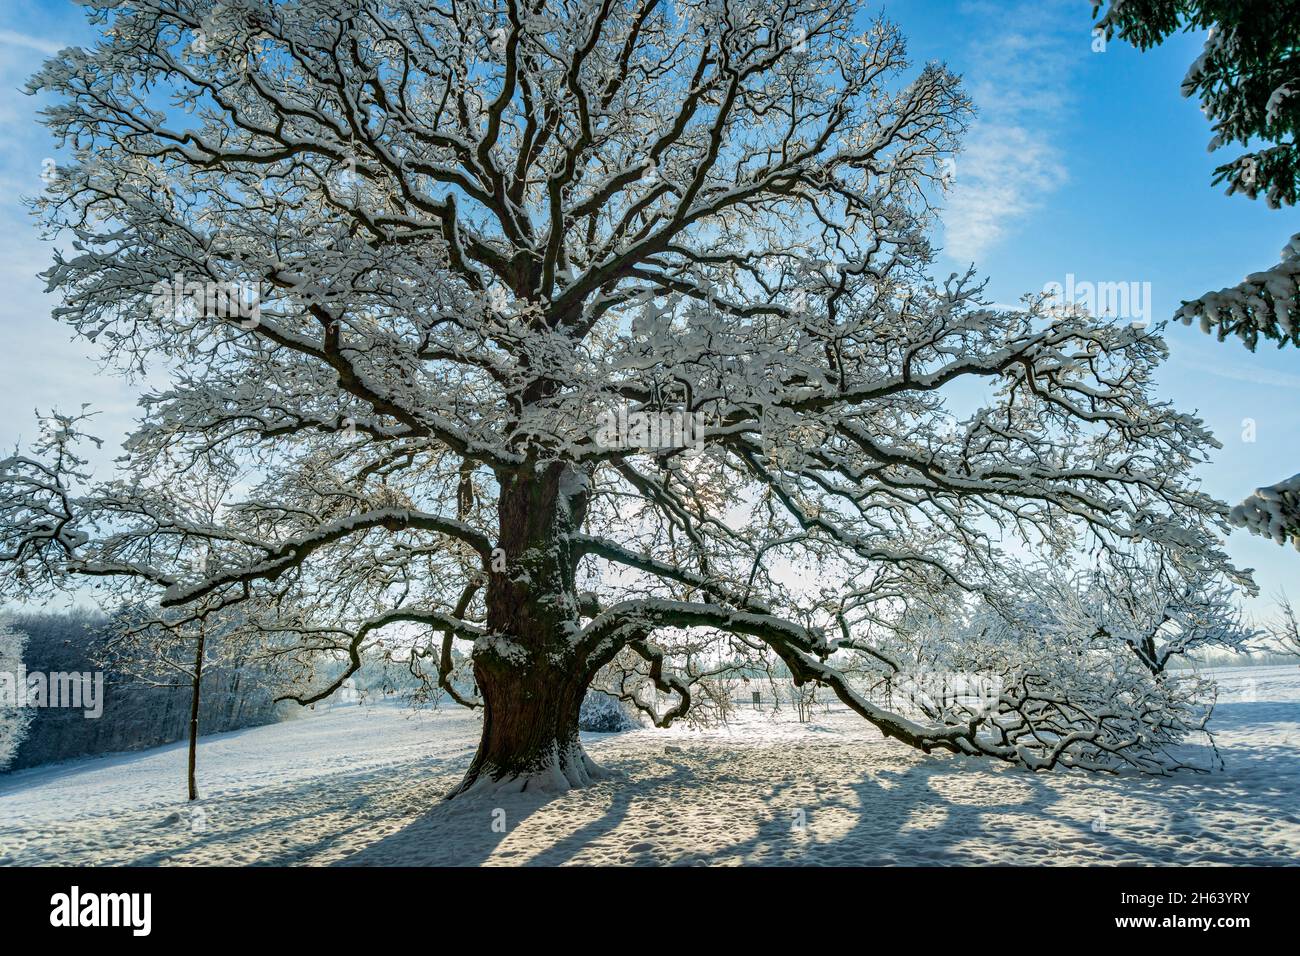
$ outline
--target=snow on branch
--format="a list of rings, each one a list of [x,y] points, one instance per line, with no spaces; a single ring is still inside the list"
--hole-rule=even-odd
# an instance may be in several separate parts
[[[1183,303],[1175,317],[1188,325],[1197,322],[1203,332],[1216,334],[1220,342],[1235,334],[1253,352],[1261,337],[1285,345],[1300,346],[1300,234],[1295,234],[1283,249],[1280,262],[1271,268],[1251,274],[1238,284]]]
[[[1231,510],[1230,519],[1234,525],[1245,528],[1253,534],[1272,539],[1281,546],[1289,542],[1300,550],[1300,475],[1296,475],[1276,484],[1260,488]]]
[[[826,684],[866,719],[907,743],[1040,765],[1163,767],[1152,750],[1186,726],[1184,702],[1125,649],[1111,685],[1092,684],[1019,636],[996,662],[1011,682],[993,714],[976,720],[899,714],[869,699],[858,677],[883,680],[908,654],[879,640],[915,604],[997,589],[1009,549],[1125,551],[1150,545],[1226,574],[1227,507],[1200,490],[1195,471],[1218,444],[1200,420],[1164,402],[1153,383],[1168,350],[1157,332],[1052,309],[1038,296],[1013,309],[991,306],[974,271],[937,277],[927,228],[972,107],[957,77],[937,63],[911,69],[900,31],[846,0],[554,4],[352,2],[335,18],[316,4],[121,0],[100,43],[54,56],[28,85],[51,100],[42,122],[70,148],[36,210],[53,236],[73,238],[44,276],[61,301],[54,315],[122,374],[167,368],[173,381],[146,396],[114,477],[94,482],[75,451],[76,419],[54,420],[44,440],[0,468],[0,555],[5,593],[96,578],[115,599],[173,623],[212,613],[233,615],[294,666],[294,699],[317,700],[368,652],[401,661],[462,703],[571,710],[598,673],[639,703],[669,693],[663,723],[714,697],[707,682],[741,665]],[[489,739],[471,771],[521,780],[591,779],[590,768],[562,727],[541,756],[504,753],[519,740]],[[485,723],[491,735],[562,720],[542,713]],[[1174,724],[1144,725],[1147,705]]]

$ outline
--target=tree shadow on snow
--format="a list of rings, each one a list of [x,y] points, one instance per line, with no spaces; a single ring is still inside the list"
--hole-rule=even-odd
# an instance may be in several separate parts
[[[1290,851],[1232,823],[1242,819],[1296,819],[1277,798],[1286,788],[1275,779],[1278,760],[1295,760],[1295,749],[1279,745],[1237,746],[1226,752],[1228,773],[1155,778],[1134,774],[1103,776],[1068,770],[1041,774],[957,756],[918,757],[910,765],[826,780],[800,768],[798,750],[789,751],[791,772],[780,780],[762,780],[730,766],[730,754],[721,748],[674,767],[637,757],[620,762],[633,780],[607,783],[577,799],[604,803],[600,813],[574,824],[563,803],[574,795],[503,798],[494,806],[451,803],[349,858],[355,864],[477,865],[484,862],[559,865],[575,861],[641,865],[963,865],[996,863],[1014,865],[1288,862]],[[493,809],[504,810],[506,831],[493,833],[488,822]],[[751,795],[733,804],[717,797],[729,788]],[[527,819],[530,838],[513,833]]]
[[[1262,702],[1225,705],[1219,714],[1222,730],[1276,722],[1279,736],[1225,746],[1226,772],[1157,778],[1134,773],[1103,775],[1061,770],[1038,774],[976,758],[902,753],[903,761],[828,778],[824,770],[841,758],[837,752],[814,760],[798,746],[768,757],[717,746],[690,747],[688,752],[623,752],[609,764],[628,776],[566,795],[524,794],[447,801],[346,859],[349,865],[438,865],[606,863],[624,865],[964,865],[993,863],[1016,865],[1289,862],[1295,851],[1273,837],[1279,823],[1298,822],[1293,802],[1299,705]],[[862,754],[846,746],[843,760],[861,760]]]
[[[399,830],[349,856],[341,865],[477,866],[486,862],[549,866],[565,864],[582,851],[608,851],[602,863],[663,862],[637,859],[637,842],[619,834],[619,829],[651,794],[657,800],[718,780],[716,761],[711,761],[706,775],[689,766],[647,767],[651,762],[635,756],[609,766],[632,779],[615,778],[578,791],[563,794],[537,793],[468,795],[440,804]],[[597,818],[584,822],[565,808],[588,807],[593,801],[604,804]],[[534,841],[520,833],[526,820]]]

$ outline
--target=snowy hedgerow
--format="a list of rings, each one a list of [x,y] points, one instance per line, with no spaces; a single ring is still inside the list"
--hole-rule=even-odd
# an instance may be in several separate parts
[[[578,725],[580,730],[603,733],[614,733],[634,729],[639,726],[638,722],[628,714],[621,702],[615,698],[596,690],[590,690],[584,697],[579,714]]]

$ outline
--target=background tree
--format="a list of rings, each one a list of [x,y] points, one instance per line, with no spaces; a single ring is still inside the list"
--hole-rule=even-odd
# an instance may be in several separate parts
[[[26,635],[14,627],[6,620],[0,620],[0,770],[6,769],[16,755],[25,737],[35,712],[25,705],[24,689],[20,684],[23,674],[23,653],[26,643]]]
[[[135,608],[112,617],[84,608],[15,612],[8,623],[26,639],[22,659],[29,673],[103,673],[103,712],[98,719],[87,720],[78,708],[36,708],[29,710],[30,724],[9,769],[16,770],[93,755],[158,747],[184,738],[187,733],[192,689],[169,664],[171,657],[183,655],[186,648],[175,640],[151,641],[132,629]],[[205,670],[200,723],[203,733],[215,733],[271,723],[276,719],[273,698],[280,685],[265,648],[252,647],[225,627],[209,641],[209,665]]]
[[[1245,653],[1251,650],[1251,642],[1261,633],[1243,623],[1237,586],[1216,570],[1202,566],[1182,567],[1162,551],[1134,554],[1113,552],[1100,566],[1085,570],[1065,571],[1053,563],[1027,568],[1018,578],[1011,600],[1023,605],[1017,616],[1048,632],[1084,632],[1096,639],[1110,639],[1129,649],[1153,675],[1163,674],[1168,666],[1206,649]]]
[[[893,706],[924,721],[948,724],[971,721],[990,724],[995,734],[1011,724],[1006,715],[1007,702],[1013,702],[1020,718],[1059,742],[1076,734],[1092,735],[1098,720],[1105,720],[1111,732],[1076,765],[1094,769],[1116,767],[1110,748],[1133,736],[1144,736],[1148,745],[1130,765],[1153,773],[1185,765],[1183,742],[1192,734],[1204,734],[1213,743],[1208,725],[1216,697],[1214,682],[1192,670],[1157,671],[1118,636],[1105,631],[1071,605],[1046,601],[1027,575],[998,593],[954,595],[940,604],[917,603],[873,649],[875,653],[866,663]],[[1037,752],[1028,754],[1024,764],[1034,769],[1051,765]]]
[[[1300,659],[1300,618],[1289,598],[1283,593],[1278,596],[1279,612],[1276,622],[1269,629],[1271,637],[1284,654]]]
[[[1227,183],[1227,192],[1263,198],[1271,208],[1296,205],[1300,175],[1300,1],[1283,0],[1095,0],[1094,15],[1106,8],[1097,25],[1108,38],[1116,34],[1143,50],[1159,44],[1179,30],[1208,30],[1202,53],[1191,65],[1181,87],[1184,96],[1197,96],[1214,132],[1211,151],[1238,144],[1244,151],[1215,169],[1213,183]],[[1183,303],[1175,317],[1216,334],[1221,342],[1234,334],[1253,352],[1261,337],[1284,345],[1300,345],[1300,232],[1287,242],[1276,265],[1246,277],[1241,283]],[[1261,488],[1231,511],[1232,522],[1252,532],[1300,548],[1300,474],[1274,485]]]
[[[1152,372],[1167,350],[1156,334],[1027,304],[1025,312],[990,309],[971,275],[930,279],[929,196],[970,112],[956,77],[936,63],[908,75],[903,40],[890,24],[858,21],[854,0],[640,0],[283,3],[127,0],[90,8],[105,36],[92,50],[63,50],[30,84],[55,100],[43,117],[70,153],[39,209],[48,228],[75,238],[47,274],[60,318],[120,369],[175,368],[171,387],[147,394],[118,475],[94,483],[77,451],[83,418],[51,416],[33,450],[4,462],[0,535],[11,590],[96,579],[124,600],[156,600],[160,619],[179,627],[211,607],[238,608],[245,626],[274,637],[300,667],[288,695],[303,704],[326,698],[386,641],[405,639],[451,698],[484,711],[481,745],[460,788],[568,788],[601,775],[578,743],[577,714],[588,684],[626,691],[662,725],[689,713],[695,686],[724,662],[777,657],[798,684],[818,681],[886,734],[913,745],[1043,766],[1167,768],[1167,711],[1138,694],[1085,696],[1062,724],[1061,701],[1086,667],[1012,687],[979,719],[910,718],[872,704],[840,669],[854,658],[876,661],[873,635],[904,592],[982,587],[1003,565],[999,541],[1160,542],[1220,564],[1224,508],[1197,490],[1190,474],[1214,442],[1201,424],[1151,395]],[[242,491],[211,520],[181,489],[214,474]],[[465,693],[452,678],[455,646],[470,648],[474,688]],[[954,391],[986,401],[960,421],[946,406]]]

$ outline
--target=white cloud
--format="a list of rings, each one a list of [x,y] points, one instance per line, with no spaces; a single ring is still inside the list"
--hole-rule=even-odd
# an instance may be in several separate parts
[[[1013,4],[967,3],[962,11],[982,28],[971,38],[966,54],[968,87],[979,112],[956,166],[956,178],[943,215],[946,250],[954,259],[976,260],[1008,234],[1018,220],[1040,208],[1047,196],[1067,181],[1068,173],[1059,142],[1064,114],[1069,106],[1069,79],[1080,57],[1088,54],[1089,23],[1076,2],[1038,2]]]
[[[32,36],[16,31],[5,29],[0,29],[0,45],[16,46],[50,56],[58,52],[65,45],[59,43]]]
[[[995,122],[977,124],[961,156],[957,184],[950,195],[944,214],[946,250],[950,255],[963,260],[975,260],[1004,237],[1016,221],[1040,207],[1043,197],[1061,185],[1068,176],[1056,150],[1040,132],[1015,125]]]
[[[1253,385],[1289,389],[1300,389],[1300,375],[1268,369],[1260,362],[1256,361],[1248,365],[1225,360],[1222,355],[1211,357],[1199,357],[1185,346],[1175,345],[1172,349],[1170,364],[1184,366],[1196,372],[1231,381],[1244,382]],[[1220,352],[1242,348],[1235,339],[1222,343],[1213,343]]]

